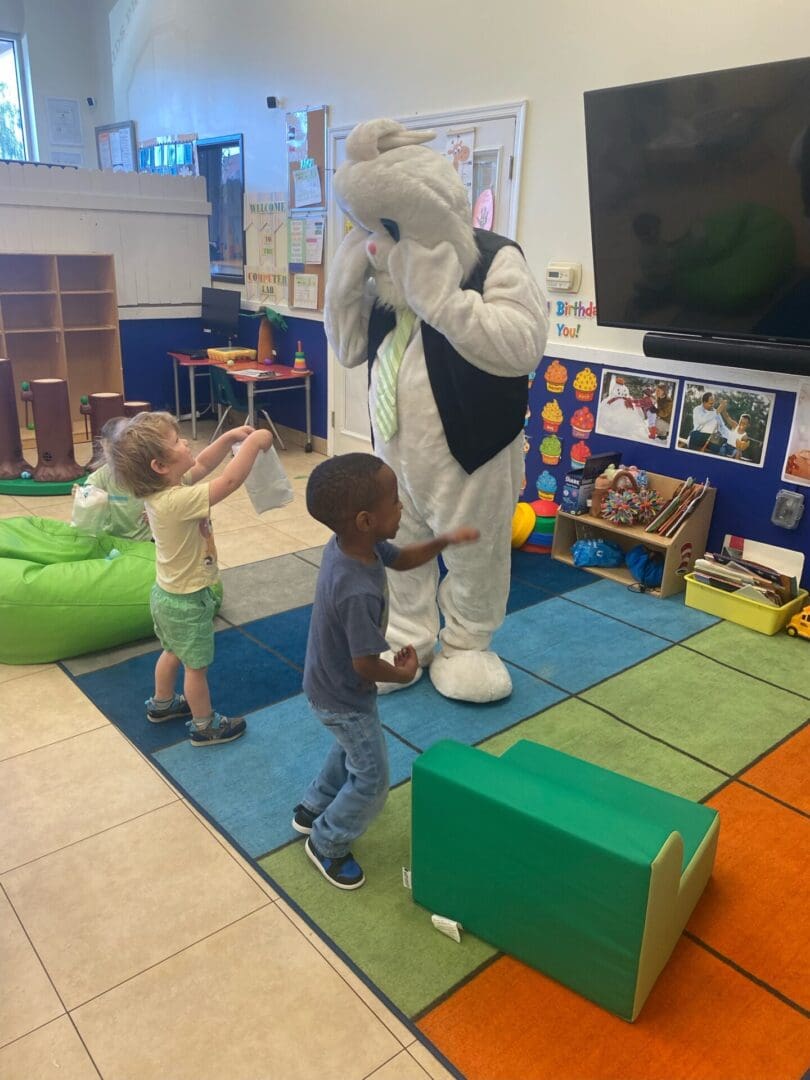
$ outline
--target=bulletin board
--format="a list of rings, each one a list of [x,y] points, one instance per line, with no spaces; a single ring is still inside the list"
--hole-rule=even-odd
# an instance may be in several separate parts
[[[293,111],[286,113],[285,131],[287,150],[290,219],[288,233],[293,238],[297,229],[306,231],[310,238],[317,222],[322,222],[322,231],[325,236],[326,191],[325,186],[327,107],[321,106]],[[306,308],[322,311],[324,298],[325,272],[324,268],[325,258],[321,247],[321,257],[318,263],[306,261],[306,247],[302,258],[299,244],[291,252],[288,268],[288,303],[291,308]],[[302,221],[304,225],[296,226],[295,221]]]
[[[96,147],[99,169],[103,171],[128,172],[138,171],[138,162],[134,121],[127,121],[114,124],[95,126]]]

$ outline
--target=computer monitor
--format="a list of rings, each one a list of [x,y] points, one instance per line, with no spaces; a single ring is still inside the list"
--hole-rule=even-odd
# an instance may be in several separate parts
[[[218,333],[227,336],[229,346],[238,335],[241,293],[237,290],[202,287],[201,316],[203,332],[210,333]]]

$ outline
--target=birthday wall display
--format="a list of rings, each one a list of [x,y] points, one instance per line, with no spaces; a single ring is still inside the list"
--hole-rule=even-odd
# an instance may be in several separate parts
[[[597,304],[593,301],[571,301],[560,299],[547,301],[548,311],[551,322],[551,327],[559,339],[570,340],[579,338],[582,328],[582,320],[596,320],[597,314]]]

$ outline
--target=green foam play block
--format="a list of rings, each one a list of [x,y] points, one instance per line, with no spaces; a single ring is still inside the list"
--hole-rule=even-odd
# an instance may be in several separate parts
[[[435,744],[415,761],[413,773],[412,879],[414,900],[433,912],[459,921],[469,931],[540,970],[626,1019],[634,1019],[667,959],[712,870],[718,823],[715,811],[524,739],[499,758],[449,740]]]

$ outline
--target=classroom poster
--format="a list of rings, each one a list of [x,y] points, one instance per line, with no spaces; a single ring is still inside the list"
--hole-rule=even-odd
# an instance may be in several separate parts
[[[781,480],[810,487],[810,384],[805,378],[801,384],[796,400],[793,418]]]

